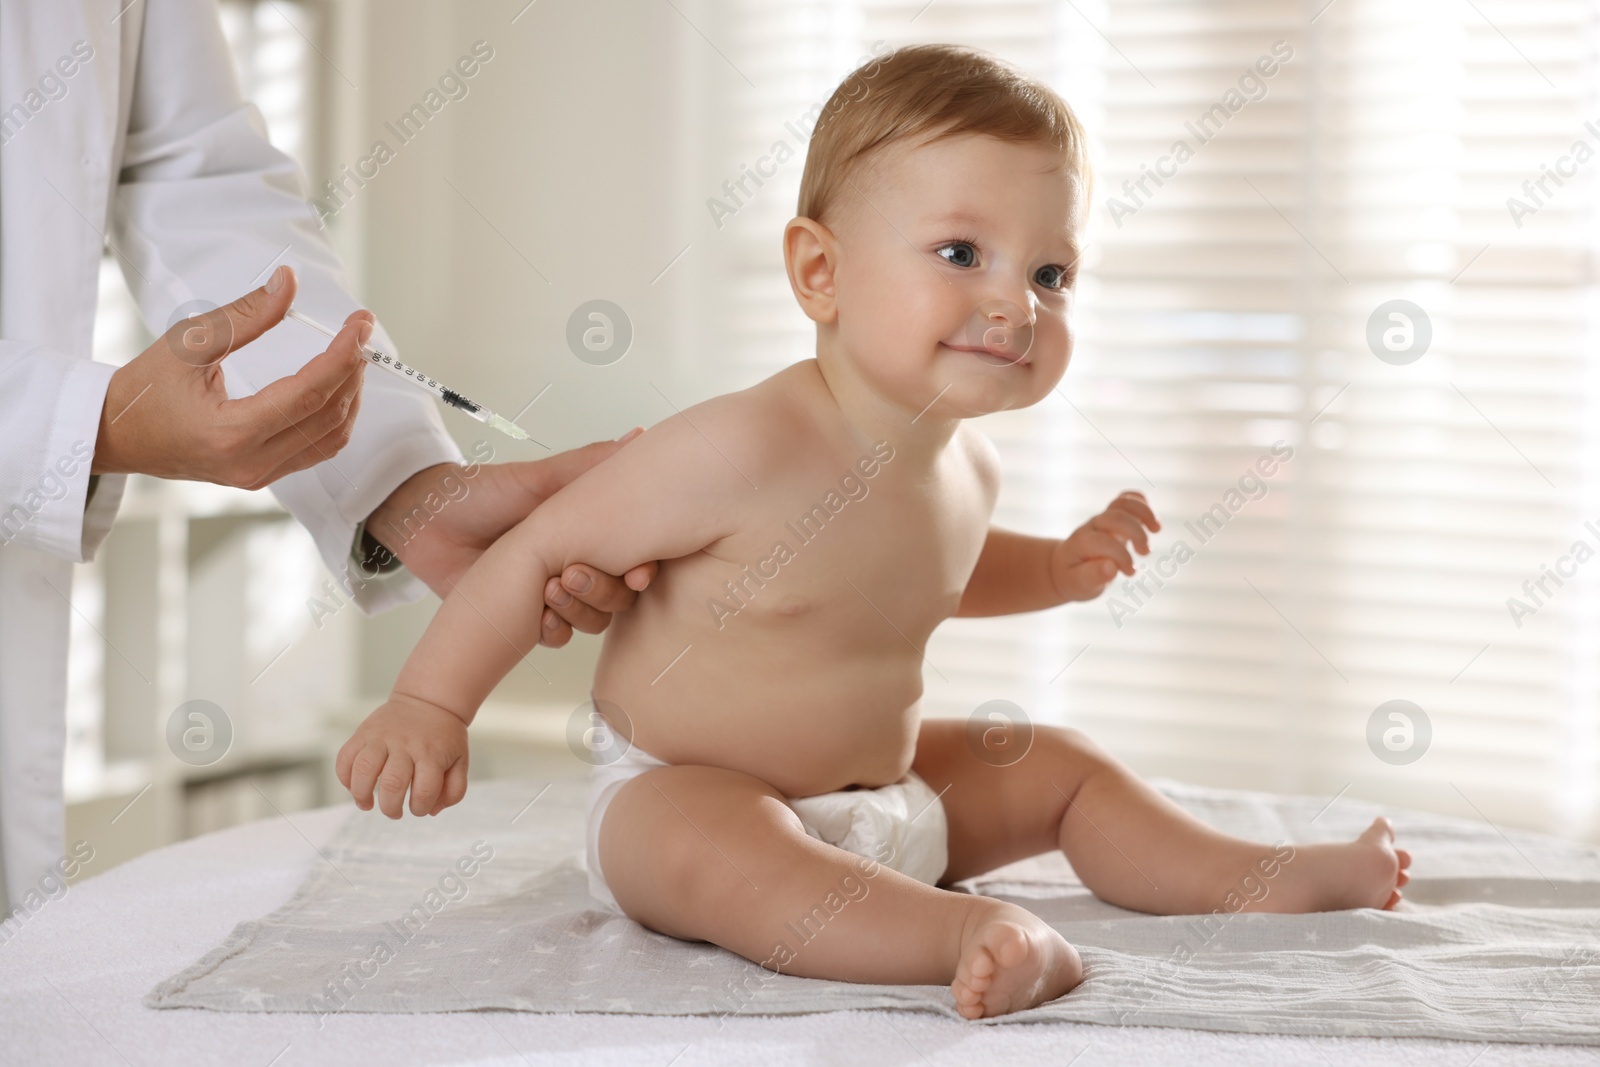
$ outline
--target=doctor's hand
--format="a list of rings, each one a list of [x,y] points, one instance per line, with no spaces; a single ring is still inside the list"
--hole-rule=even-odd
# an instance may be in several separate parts
[[[641,431],[637,429],[619,440],[597,442],[538,461],[476,465],[468,470],[451,463],[424,468],[400,485],[368,518],[367,531],[443,599],[477,559],[498,538],[573,479],[616,452]],[[633,568],[620,578],[582,563],[573,564],[546,583],[539,643],[556,649],[566,644],[575,630],[598,634],[608,626],[612,613],[626,610],[655,577],[659,564],[651,562]]]
[[[137,473],[256,489],[336,455],[349,441],[359,405],[364,359],[359,346],[373,329],[374,317],[364,310],[353,313],[330,345],[295,374],[267,384],[251,397],[227,398],[220,360],[280,323],[298,288],[292,268],[280,265],[265,285],[212,312],[179,321],[151,346],[113,374],[102,410],[91,473]]]

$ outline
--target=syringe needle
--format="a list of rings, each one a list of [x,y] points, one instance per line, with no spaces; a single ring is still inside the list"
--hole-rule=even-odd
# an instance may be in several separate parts
[[[531,440],[530,436],[516,423],[495,414],[485,407],[470,400],[460,393],[444,386],[440,382],[419,372],[368,343],[364,343],[361,347],[369,362],[381,366],[452,407],[518,440]],[[337,336],[337,332],[293,308],[289,307],[285,315],[331,338]]]

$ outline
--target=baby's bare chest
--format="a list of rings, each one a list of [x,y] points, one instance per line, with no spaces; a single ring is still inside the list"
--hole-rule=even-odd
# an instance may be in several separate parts
[[[983,545],[988,525],[988,506],[981,491],[959,478],[897,477],[892,460],[844,472],[832,480],[813,476],[753,493],[749,510],[739,517],[738,531],[698,555],[681,561],[672,582],[679,610],[694,612],[719,631],[739,624],[754,633],[805,634],[826,643],[848,643],[875,634],[897,642],[910,637],[919,645],[939,622],[954,613]]]

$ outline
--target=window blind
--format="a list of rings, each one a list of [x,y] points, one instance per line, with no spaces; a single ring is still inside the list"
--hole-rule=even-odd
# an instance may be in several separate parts
[[[1599,550],[1600,398],[1592,260],[1595,161],[1579,162],[1576,141],[1600,151],[1593,14],[1581,3],[1384,4],[1369,0],[1224,4],[1162,0],[994,2],[838,0],[782,6],[730,1],[714,13],[737,77],[721,71],[704,128],[706,176],[736,177],[874,46],[948,39],[988,49],[1051,82],[1086,122],[1098,175],[1078,304],[1079,347],[1058,393],[1033,409],[980,420],[1002,452],[1006,475],[996,522],[1030,532],[1064,535],[1127,487],[1146,492],[1165,524],[1133,584],[1119,580],[1103,599],[1026,617],[947,622],[927,648],[929,713],[965,716],[987,699],[1012,699],[1038,721],[1079,725],[1140,771],[1220,785],[1350,795],[1574,834],[1594,834],[1600,763],[1600,565],[1572,558],[1580,540]],[[705,241],[727,332],[717,388],[738,388],[813,352],[814,335],[783,278],[779,233],[794,209],[802,152]],[[1431,733],[1418,759],[1400,763],[1368,724],[1393,699],[1421,707]],[[1384,346],[1417,339],[1429,337],[1419,357]]]

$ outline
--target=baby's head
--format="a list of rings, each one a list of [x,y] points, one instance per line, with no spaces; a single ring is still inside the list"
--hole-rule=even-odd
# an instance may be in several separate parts
[[[929,417],[964,417],[1033,404],[1049,393],[1065,370],[1073,346],[1070,315],[1090,182],[1083,129],[1065,102],[1049,87],[985,53],[950,44],[902,47],[857,69],[835,90],[811,138],[800,190],[798,214],[785,231],[785,257],[793,290],[808,316],[818,323],[818,357],[827,373],[846,375],[914,414],[939,396]]]

